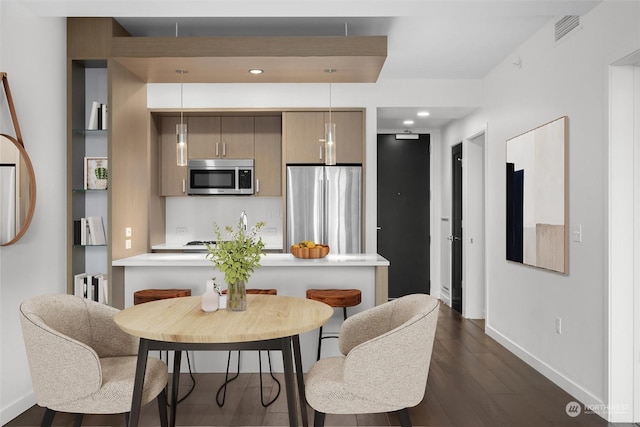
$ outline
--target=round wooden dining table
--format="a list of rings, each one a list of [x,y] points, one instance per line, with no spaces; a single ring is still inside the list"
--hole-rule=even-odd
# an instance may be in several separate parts
[[[181,352],[191,350],[275,350],[282,351],[289,420],[290,426],[297,426],[297,411],[294,376],[294,359],[303,426],[308,426],[299,338],[299,334],[314,330],[325,324],[333,314],[333,309],[326,304],[304,298],[276,295],[247,295],[247,309],[243,311],[218,310],[214,312],[201,311],[201,296],[166,299],[140,304],[123,310],[116,314],[114,320],[123,331],[140,338],[136,375],[129,422],[129,427],[138,425],[146,364],[149,350],[174,350],[174,373],[180,371]],[[174,426],[177,407],[176,403],[179,375],[173,374],[170,425]]]

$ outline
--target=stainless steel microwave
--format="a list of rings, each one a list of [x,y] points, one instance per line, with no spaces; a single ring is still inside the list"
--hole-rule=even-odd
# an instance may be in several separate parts
[[[250,195],[254,194],[254,159],[194,159],[188,161],[188,195]]]

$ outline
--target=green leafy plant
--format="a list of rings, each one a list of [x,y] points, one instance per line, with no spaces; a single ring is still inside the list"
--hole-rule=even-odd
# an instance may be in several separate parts
[[[260,229],[267,224],[262,220],[245,232],[240,219],[235,230],[230,226],[225,227],[228,238],[224,238],[218,225],[214,222],[214,229],[216,236],[216,243],[212,245],[206,244],[208,252],[206,256],[224,274],[225,282],[230,285],[235,283],[240,280],[246,282],[254,271],[254,269],[260,267],[260,261],[264,244],[261,237],[257,236]]]

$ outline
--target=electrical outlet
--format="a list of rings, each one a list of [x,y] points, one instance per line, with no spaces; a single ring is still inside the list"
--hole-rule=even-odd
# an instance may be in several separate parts
[[[125,237],[131,237],[132,235],[132,231],[131,227],[126,227],[125,230]]]
[[[187,232],[187,227],[177,227],[176,230],[176,234],[186,234]]]
[[[582,242],[582,226],[578,224],[574,225],[573,225],[571,229],[572,241],[578,243]]]
[[[562,334],[562,320],[560,317],[556,317],[556,333],[558,334]]]
[[[125,249],[131,249],[132,245],[131,244],[131,239],[126,239],[125,242]]]

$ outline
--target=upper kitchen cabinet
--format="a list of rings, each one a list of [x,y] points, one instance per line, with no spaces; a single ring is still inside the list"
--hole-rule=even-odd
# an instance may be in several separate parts
[[[251,116],[221,116],[221,136],[220,143],[215,146],[215,157],[235,159],[250,158],[254,158],[255,126],[255,119]]]
[[[329,112],[317,111],[297,111],[283,113],[284,137],[286,152],[286,164],[324,164],[324,151],[325,123],[329,121]],[[355,111],[331,111],[332,121],[336,123],[336,156],[338,164],[362,164],[364,156],[363,150],[364,144],[364,123],[362,110]]]
[[[281,186],[282,144],[282,120],[280,116],[256,116],[255,121],[255,195],[260,196],[280,196],[282,191]]]
[[[209,116],[201,115],[184,116],[183,121],[187,124],[188,142],[188,159],[255,159],[256,195],[263,196],[280,195],[282,146],[281,116],[253,116],[217,115]],[[176,125],[181,121],[179,116],[161,115],[159,128],[160,157],[160,196],[187,196],[187,167],[176,166]]]
[[[331,114],[332,120],[336,125],[336,157],[337,163],[344,164],[362,164],[364,157],[364,123],[362,111],[338,111]],[[325,112],[325,118],[328,123],[329,120],[329,114]]]
[[[185,118],[187,120],[188,138],[188,159],[212,159],[220,156],[215,154],[221,152],[221,118],[208,116],[197,116]]]

